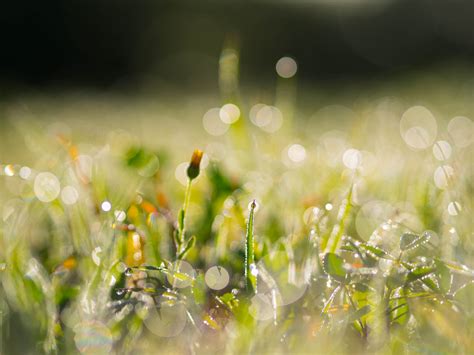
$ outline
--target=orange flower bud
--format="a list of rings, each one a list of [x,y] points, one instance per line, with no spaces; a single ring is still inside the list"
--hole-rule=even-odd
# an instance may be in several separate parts
[[[190,161],[190,163],[187,170],[187,175],[190,180],[192,180],[196,178],[199,174],[200,170],[200,164],[202,159],[203,153],[203,151],[196,149],[194,151]]]

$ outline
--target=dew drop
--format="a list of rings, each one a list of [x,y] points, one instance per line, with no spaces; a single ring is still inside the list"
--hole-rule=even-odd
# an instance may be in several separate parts
[[[126,293],[126,289],[122,288],[119,288],[115,290],[115,292],[117,296],[121,296],[125,294]]]
[[[112,206],[110,202],[106,200],[101,203],[101,208],[104,212],[108,212],[110,211]]]

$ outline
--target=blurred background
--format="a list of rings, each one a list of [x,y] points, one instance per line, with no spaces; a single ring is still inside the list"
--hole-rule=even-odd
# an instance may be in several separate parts
[[[0,85],[4,96],[26,89],[91,87],[102,90],[116,89],[133,91],[148,84],[203,90],[216,90],[219,56],[226,41],[234,41],[241,52],[241,78],[244,83],[254,83],[260,80],[274,77],[274,64],[281,57],[287,55],[297,58],[300,81],[311,83],[325,81],[349,81],[386,80],[405,72],[434,69],[443,66],[472,67],[474,53],[473,2],[468,0],[439,1],[435,0],[313,0],[183,1],[117,0],[55,1],[42,2],[24,0],[4,2],[0,13]]]
[[[165,343],[144,333],[153,343],[137,342],[142,317],[130,311],[138,325],[131,329],[127,319],[109,317],[108,300],[114,286],[124,284],[128,266],[145,261],[153,266],[175,257],[171,237],[188,182],[186,172],[192,150],[203,149],[202,173],[193,186],[187,225],[188,233],[198,238],[187,260],[202,271],[219,261],[232,275],[228,288],[242,288],[245,225],[249,201],[257,199],[261,208],[255,223],[257,261],[284,247],[283,269],[294,272],[294,260],[311,274],[317,262],[309,241],[336,248],[347,235],[385,248],[400,259],[399,235],[406,231],[431,238],[430,247],[412,258],[421,265],[442,257],[460,277],[448,285],[458,293],[474,275],[474,250],[472,220],[474,124],[474,0],[225,0],[213,1],[103,0],[39,1],[4,1],[0,7],[0,266],[0,353],[29,353],[41,341],[46,351],[105,345],[108,350],[119,337],[131,349]],[[406,348],[413,352],[470,353],[473,324],[472,282],[464,295],[467,312],[435,313],[420,305],[419,332],[412,333],[412,320],[402,336],[421,345]],[[269,351],[265,341],[271,339],[279,350],[287,334],[255,326],[245,307],[240,337],[235,337],[236,353],[250,352],[239,348],[241,340],[262,339],[262,351]],[[295,313],[304,317],[312,312],[317,323],[334,297],[330,278],[322,287],[305,276],[304,287],[316,308],[300,308]],[[301,335],[294,343],[306,346],[309,335],[325,354],[344,333],[337,318],[333,318],[336,332],[314,338],[321,324],[293,318]],[[111,265],[115,257],[123,268],[110,267],[111,283],[95,284],[103,265]],[[369,343],[384,343],[389,337],[369,331]],[[127,243],[108,255],[117,232]],[[144,231],[146,243],[137,242],[130,226]],[[318,237],[312,235],[314,220],[318,222]],[[189,344],[190,328],[180,335]],[[380,263],[384,279],[390,266]],[[348,352],[359,342],[346,341]],[[391,353],[403,352],[396,342]],[[92,317],[102,323],[86,323]]]

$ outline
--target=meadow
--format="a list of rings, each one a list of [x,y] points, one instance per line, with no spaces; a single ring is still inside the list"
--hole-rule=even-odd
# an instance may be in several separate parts
[[[296,63],[286,57],[276,68],[275,78],[266,83],[238,83],[238,52],[226,48],[219,63],[219,88],[210,93],[150,86],[135,93],[111,92],[29,92],[1,101],[0,164],[0,347],[4,354],[73,353],[274,354],[283,353],[466,354],[474,352],[474,252],[472,215],[474,106],[471,68],[452,66],[411,73],[399,78],[363,84],[299,84]]]

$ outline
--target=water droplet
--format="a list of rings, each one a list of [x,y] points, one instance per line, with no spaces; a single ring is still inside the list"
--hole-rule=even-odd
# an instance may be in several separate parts
[[[4,167],[4,173],[8,176],[14,176],[15,173],[13,165],[9,164]]]
[[[99,255],[102,251],[101,246],[97,247],[92,251],[92,259],[95,265],[99,266],[101,262]]]
[[[133,269],[129,267],[125,270],[124,274],[128,277],[132,276],[133,272]]]
[[[110,202],[106,200],[101,203],[101,208],[104,212],[108,212],[110,211],[112,206]]]
[[[115,292],[117,296],[121,296],[125,294],[126,293],[126,289],[122,288],[117,288],[115,291]]]
[[[259,272],[258,269],[255,264],[251,263],[249,267],[250,267],[250,273],[254,276],[258,276]]]
[[[115,285],[117,281],[115,277],[115,276],[112,275],[110,278],[109,286],[113,286]]]
[[[249,212],[252,208],[254,209],[254,213],[258,211],[260,206],[260,204],[256,201],[258,200],[253,200],[249,203],[248,208]]]

